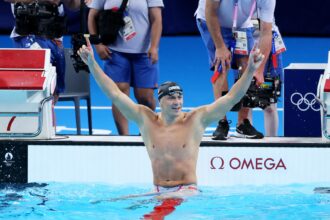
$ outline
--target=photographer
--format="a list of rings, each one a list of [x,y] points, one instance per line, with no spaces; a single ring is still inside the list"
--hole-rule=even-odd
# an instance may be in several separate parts
[[[254,44],[252,35],[253,29],[251,19],[256,8],[260,13],[260,34],[259,47],[263,54],[269,54],[271,47],[272,25],[273,17],[275,8],[276,0],[270,0],[266,1],[260,0],[248,0],[244,1],[234,0],[200,0],[196,12],[196,19],[198,28],[208,53],[210,68],[214,73],[211,79],[213,88],[214,98],[218,99],[225,95],[228,91],[227,74],[230,68],[235,69],[241,68],[242,74],[245,70],[248,56]],[[238,109],[238,122],[236,126],[236,137],[240,137],[254,139],[260,139],[265,136],[260,132],[250,123],[251,119],[251,109],[243,107]],[[219,120],[218,125],[213,135],[213,140],[226,140],[230,129],[229,124],[232,122],[225,117]],[[267,59],[266,58],[259,68],[255,75],[258,84],[263,84],[263,78],[259,76],[264,67]]]
[[[99,0],[93,2],[89,5],[90,9],[88,17],[88,28],[91,36],[99,36],[101,42],[92,42],[95,46],[96,51],[99,56],[104,62],[104,72],[115,82],[122,92],[129,96],[130,91],[130,87],[134,87],[134,94],[138,103],[147,106],[155,111],[156,103],[154,97],[154,91],[158,86],[158,50],[162,29],[162,24],[161,9],[163,6],[163,0],[131,0],[127,1],[123,0]],[[116,106],[112,105],[112,110],[118,132],[121,135],[129,135],[128,123],[126,119],[121,113]]]
[[[65,60],[63,44],[63,34],[65,33],[66,27],[63,4],[68,8],[72,10],[80,9],[80,0],[41,0],[37,1],[33,0],[4,0],[11,3],[12,11],[16,21],[16,23],[10,36],[13,39],[14,47],[19,48],[41,48],[50,49],[51,53],[51,64],[56,67],[57,78],[56,87],[54,94],[54,103],[57,102],[59,94],[63,92],[65,88]]]

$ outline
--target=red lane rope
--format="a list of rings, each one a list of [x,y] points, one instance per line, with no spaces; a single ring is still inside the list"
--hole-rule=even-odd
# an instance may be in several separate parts
[[[159,205],[155,206],[153,211],[143,216],[143,219],[158,220],[163,220],[165,216],[169,215],[170,214],[174,211],[176,206],[180,205],[183,201],[183,199],[181,198],[169,198],[169,199],[162,200],[164,201]]]

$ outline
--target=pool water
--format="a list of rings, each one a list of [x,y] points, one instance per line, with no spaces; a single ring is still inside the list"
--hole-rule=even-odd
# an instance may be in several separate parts
[[[330,194],[324,193],[314,193],[315,186],[328,186],[324,184],[315,185],[263,186],[210,187],[200,187],[203,192],[198,196],[192,197],[183,201],[179,200],[159,201],[152,197],[139,197],[121,200],[115,199],[131,194],[139,194],[149,192],[152,186],[124,186],[97,184],[79,184],[49,183],[47,184],[1,185],[0,191],[0,219],[82,219],[141,219],[145,216],[155,219],[161,219],[159,215],[166,215],[165,220],[196,219],[300,219],[330,219]]]

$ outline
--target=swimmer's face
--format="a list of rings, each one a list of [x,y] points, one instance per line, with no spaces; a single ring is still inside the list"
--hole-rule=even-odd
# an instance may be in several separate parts
[[[181,92],[175,92],[175,93],[164,96],[160,101],[160,106],[163,112],[175,116],[180,114],[182,110],[183,100],[183,96]]]

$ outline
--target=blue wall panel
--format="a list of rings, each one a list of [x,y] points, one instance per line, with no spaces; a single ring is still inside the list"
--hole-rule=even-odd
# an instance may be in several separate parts
[[[326,36],[330,36],[330,12],[329,14],[330,6],[330,0],[316,0],[312,1],[302,0],[292,0],[288,1],[282,0],[278,0],[275,14],[277,23],[284,35],[303,35]],[[195,24],[194,13],[198,4],[198,0],[164,0],[165,7],[163,11],[164,33],[166,35],[197,34],[198,32]],[[9,3],[6,3],[2,0],[0,0],[0,31],[3,33],[9,33],[13,24],[13,19],[10,10]],[[69,29],[71,32],[75,32],[79,30],[79,13],[75,12],[76,13],[71,12],[69,15]]]

